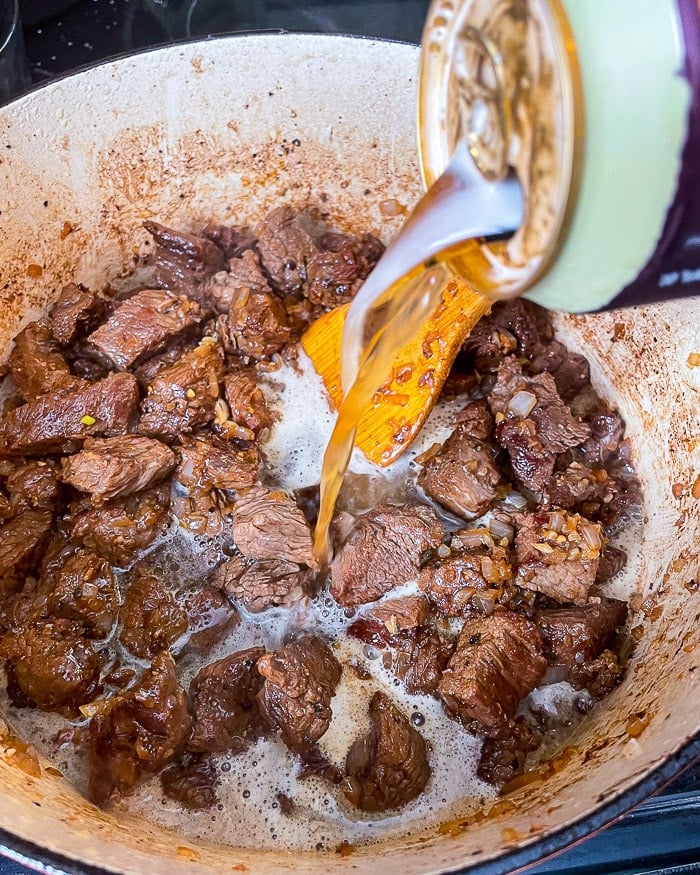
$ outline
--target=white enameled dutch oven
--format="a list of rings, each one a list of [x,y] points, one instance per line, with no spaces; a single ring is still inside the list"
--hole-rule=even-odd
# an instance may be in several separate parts
[[[391,197],[409,206],[420,192],[415,139],[415,96],[419,49],[408,45],[341,37],[275,34],[232,37],[170,47],[118,60],[47,85],[0,110],[0,348],[6,356],[12,336],[50,302],[62,284],[73,279],[95,288],[129,265],[145,238],[141,223],[151,217],[177,227],[197,228],[206,220],[252,221],[280,201],[301,204],[324,197],[332,222],[355,231],[376,228],[389,240],[400,220],[383,217],[378,205]],[[632,561],[646,605],[639,621],[644,630],[623,685],[585,719],[569,742],[574,752],[560,771],[511,795],[500,813],[466,829],[359,849],[349,856],[242,850],[185,840],[138,819],[96,809],[44,763],[39,777],[24,772],[5,744],[0,746],[0,840],[10,852],[66,871],[138,873],[291,872],[424,873],[474,868],[483,873],[503,873],[549,854],[601,826],[662,785],[700,753],[700,597],[696,585],[700,536],[700,368],[691,366],[700,350],[700,302],[689,301],[583,317],[555,317],[563,340],[590,359],[595,387],[620,408],[637,451],[635,463],[644,483],[646,528]]]

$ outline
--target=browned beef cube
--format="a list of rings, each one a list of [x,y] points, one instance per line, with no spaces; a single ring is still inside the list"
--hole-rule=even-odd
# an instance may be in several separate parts
[[[496,487],[501,483],[501,475],[494,463],[493,451],[487,446],[469,435],[469,425],[461,424],[456,427],[439,452],[425,462],[417,481],[427,494],[455,514],[469,518],[482,515],[496,498]]]
[[[16,388],[26,401],[31,401],[46,393],[59,391],[77,383],[77,379],[70,373],[69,365],[52,335],[47,319],[28,324],[16,337],[14,346],[8,361],[9,369]]]
[[[87,438],[80,452],[62,460],[62,480],[80,491],[89,493],[96,504],[142,490],[163,480],[175,467],[176,455],[159,441],[135,435],[127,435],[112,438],[98,439]]]
[[[334,249],[317,251],[309,256],[306,263],[306,282],[304,293],[313,304],[331,308],[350,301],[360,286],[358,266],[352,246],[351,238],[340,239],[340,234],[334,240]]]
[[[191,810],[203,810],[209,808],[217,802],[216,787],[218,778],[216,769],[209,757],[188,753],[184,753],[178,760],[167,765],[161,773],[160,778],[164,794],[178,802],[185,808]]]
[[[52,512],[48,510],[25,510],[0,526],[0,597],[15,591],[21,587],[26,576],[39,561],[43,549],[47,544],[52,523]]]
[[[497,380],[489,396],[489,402],[497,423],[497,439],[508,450],[515,475],[528,487],[536,491],[543,489],[552,472],[555,457],[566,450],[582,444],[590,434],[590,427],[575,418],[558,393],[553,378],[546,372],[531,378],[524,374],[520,365],[514,357],[508,357],[500,364]]]
[[[208,651],[235,628],[239,620],[239,614],[222,592],[207,585],[195,586],[178,593],[176,600],[186,614],[188,626],[188,636],[186,646],[189,651]]]
[[[442,675],[447,667],[454,647],[452,643],[430,628],[422,628],[418,634],[403,678],[408,694],[436,695]]]
[[[618,655],[607,648],[597,657],[580,665],[575,665],[571,673],[569,680],[574,687],[587,690],[593,699],[602,699],[623,681],[624,670],[620,663]]]
[[[484,739],[476,775],[483,780],[500,788],[524,772],[527,755],[539,747],[541,740],[539,733],[520,716],[508,724],[506,729],[496,737]]]
[[[176,449],[178,460],[176,478],[191,492],[208,492],[213,489],[237,491],[249,488],[258,480],[261,461],[260,453],[256,446],[252,446],[245,450],[239,449],[215,436],[207,434],[191,438],[183,437]]]
[[[473,598],[474,594],[491,593],[495,602],[505,586],[513,580],[513,574],[507,551],[498,545],[485,533],[486,545],[454,552],[449,557],[429,562],[420,572],[419,584],[437,610],[449,617],[466,617],[478,610],[478,605]]]
[[[63,287],[59,296],[49,312],[51,330],[55,339],[64,346],[74,343],[82,334],[87,332],[104,313],[106,303],[103,297],[75,283],[71,283]]]
[[[516,351],[525,358],[530,358],[541,350],[542,343],[536,322],[521,300],[516,300],[496,303],[493,307],[491,313],[483,317],[472,330],[463,347],[470,363],[482,374],[497,370],[504,357]]]
[[[257,697],[264,680],[255,666],[265,652],[263,647],[253,647],[232,654],[202,668],[191,683],[189,693],[191,711],[194,723],[188,747],[192,751],[219,753],[231,750],[238,752],[243,749],[248,740],[257,737],[261,728]]]
[[[301,510],[285,493],[256,486],[235,502],[232,530],[234,542],[242,554],[248,559],[267,560],[281,560],[310,566],[314,565],[312,536],[309,526]]]
[[[372,606],[365,616],[384,624],[390,634],[417,628],[425,622],[428,616],[430,609],[428,602],[423,596],[413,596],[409,595],[385,600]]]
[[[550,372],[556,384],[557,390],[564,401],[570,402],[581,392],[590,388],[590,369],[588,361],[584,356],[570,351],[558,341],[551,341],[531,361],[528,366],[529,373],[538,373],[544,371]]]
[[[514,717],[521,699],[535,688],[545,671],[546,661],[543,655],[541,637],[536,625],[521,615],[508,611],[495,611],[490,616],[466,621],[458,638],[457,647],[439,684],[439,692],[449,714],[457,718],[467,727],[494,738],[508,726],[508,721]]]
[[[585,501],[588,514],[592,505],[609,504],[618,492],[617,483],[603,467],[589,467],[575,460],[566,469],[555,472],[550,481],[547,490],[550,504],[567,510],[580,509]]]
[[[191,728],[186,695],[178,683],[173,660],[169,653],[164,652],[157,655],[136,686],[119,695],[116,704],[91,720],[89,738],[89,798],[98,805],[118,801],[133,790],[138,781],[156,773],[183,750]]]
[[[442,526],[430,509],[424,506],[395,506],[384,504],[358,517],[353,528],[337,552],[331,566],[331,594],[343,606],[353,606],[376,600],[393,588],[418,578],[420,561],[424,552],[439,545],[443,536]]]
[[[91,334],[88,339],[91,345],[104,355],[120,370],[125,370],[162,349],[172,340],[195,329],[206,317],[199,304],[182,295],[177,295],[162,289],[145,289],[122,303],[104,324]]]
[[[253,249],[258,239],[248,226],[233,226],[219,225],[215,223],[208,223],[202,230],[202,234],[216,244],[223,252],[226,259],[238,258],[248,249]]]
[[[131,432],[136,423],[139,395],[137,382],[131,374],[114,374],[96,383],[85,383],[58,393],[48,393],[20,407],[8,414],[0,424],[0,455],[42,455],[73,448],[75,444],[90,436],[114,436]]]
[[[486,400],[482,398],[468,403],[460,413],[456,416],[456,422],[464,427],[465,432],[477,441],[486,442],[493,438],[494,420]]]
[[[342,668],[327,645],[317,637],[305,636],[292,642],[276,652],[262,656],[257,663],[258,670],[265,680],[258,697],[261,714],[271,729],[279,731],[283,740],[292,750],[305,748],[315,743],[327,731],[332,715],[330,703],[342,673]]]
[[[622,419],[618,413],[609,409],[604,409],[595,415],[591,420],[591,435],[584,445],[583,450],[589,463],[605,464],[619,449],[624,437],[625,425]]]
[[[348,777],[348,786],[344,793],[352,804],[364,811],[377,812],[394,809],[407,804],[423,791],[428,782],[430,774],[426,745],[422,737],[384,693],[376,692],[372,698],[369,708],[372,725],[368,734],[355,740],[348,753],[346,759],[346,770]]]
[[[515,545],[517,569],[516,582],[519,586],[537,591],[561,603],[586,604],[590,587],[595,581],[602,543],[599,525],[577,515],[559,509],[548,512],[525,515],[517,532]]]
[[[229,313],[234,306],[242,299],[251,294],[267,294],[272,292],[267,279],[261,268],[259,255],[254,249],[246,249],[241,256],[230,260],[227,270],[216,273],[204,284],[201,293],[208,306],[220,313]]]
[[[624,624],[627,614],[627,603],[613,599],[602,598],[579,607],[574,607],[539,611],[536,618],[543,640],[545,655],[549,662],[565,666],[570,669],[596,658],[612,637],[617,629]]]
[[[217,319],[217,327],[227,344],[227,350],[256,360],[268,357],[282,350],[290,341],[292,333],[284,307],[279,299],[271,292],[249,292],[245,290],[232,298],[228,314]]]
[[[315,582],[315,575],[307,569],[302,569],[298,564],[282,560],[247,560],[241,556],[236,556],[219,566],[214,575],[213,582],[224,590],[232,598],[238,600],[249,612],[258,613],[271,607],[288,606],[299,601],[305,596],[312,593]]]
[[[619,548],[607,544],[602,549],[595,580],[596,585],[600,585],[606,582],[618,574],[625,566],[627,562],[627,555],[625,551]]]
[[[84,635],[89,638],[103,639],[108,637],[116,621],[119,608],[119,600],[115,579],[110,566],[106,560],[84,549],[80,549],[69,557],[60,568],[48,576],[47,612],[52,616],[73,621],[82,625]]]
[[[192,336],[187,335],[173,339],[163,351],[149,358],[139,366],[132,370],[143,391],[147,392],[157,375],[169,366],[180,360],[185,355],[197,347],[198,341]]]
[[[266,400],[256,381],[254,369],[239,369],[228,374],[224,381],[224,388],[231,415],[231,420],[241,426],[248,429],[256,435],[263,429],[270,428],[274,421]]]
[[[84,638],[82,625],[68,620],[51,618],[33,621],[7,633],[0,642],[0,656],[8,661],[13,680],[28,703],[32,703],[44,710],[55,710],[65,708],[74,708],[90,702],[99,690],[101,659],[91,643]]]
[[[58,497],[58,484],[54,467],[44,461],[34,461],[18,466],[8,477],[6,486],[10,494],[10,504],[13,514],[29,509],[52,510]]]
[[[160,578],[147,569],[139,569],[134,571],[119,612],[119,618],[122,627],[119,636],[121,643],[134,655],[141,658],[149,658],[162,651],[171,648],[188,630],[187,617],[183,608],[179,606]]]
[[[225,374],[223,351],[217,343],[208,341],[186,354],[178,361],[159,372],[153,380],[148,393],[141,406],[142,414],[139,426],[140,433],[150,436],[161,436],[172,439],[181,434],[189,434],[206,425],[214,418],[216,402],[219,396],[219,385]]]
[[[128,567],[142,551],[146,550],[168,525],[170,517],[168,511],[170,501],[169,486],[164,484],[123,499],[117,499],[96,509],[84,502],[74,507],[71,514],[71,533],[74,538],[81,540],[87,548],[106,558],[117,567]]]
[[[157,284],[179,294],[184,294],[196,299],[198,295],[198,288],[205,279],[224,265],[224,252],[208,237],[174,230],[152,221],[147,221],[143,224],[147,231],[153,235],[155,244],[155,275]]]
[[[306,261],[317,252],[317,248],[307,228],[311,217],[303,213],[297,214],[290,206],[282,206],[269,213],[259,227],[258,248],[265,269],[276,289],[286,294],[296,292],[300,290],[306,277]]]

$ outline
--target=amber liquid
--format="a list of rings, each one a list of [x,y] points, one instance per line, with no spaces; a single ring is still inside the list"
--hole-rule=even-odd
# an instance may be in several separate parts
[[[444,285],[450,277],[449,261],[454,254],[467,255],[485,235],[510,234],[520,225],[523,209],[521,188],[513,176],[498,183],[489,183],[481,175],[464,147],[459,147],[445,172],[418,203],[398,235],[368,278],[348,311],[343,334],[342,369],[345,396],[323,460],[319,514],[315,539],[315,556],[322,567],[330,558],[329,529],[338,495],[352,454],[358,423],[373,403],[378,388],[386,379],[407,343],[419,333],[423,325],[439,304]],[[484,298],[474,307],[472,327],[490,306]]]

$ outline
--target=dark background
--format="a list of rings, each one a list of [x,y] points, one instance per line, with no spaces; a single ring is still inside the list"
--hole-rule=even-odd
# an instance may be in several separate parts
[[[33,83],[40,83],[71,70],[119,54],[173,41],[245,30],[280,29],[293,31],[332,32],[382,37],[418,43],[429,2],[425,0],[261,0],[20,0],[25,42]],[[541,873],[568,875],[680,875],[687,872],[700,872],[700,765],[696,765],[659,794],[601,833],[550,861],[528,870],[534,875]],[[0,856],[0,875],[25,875],[30,870]]]

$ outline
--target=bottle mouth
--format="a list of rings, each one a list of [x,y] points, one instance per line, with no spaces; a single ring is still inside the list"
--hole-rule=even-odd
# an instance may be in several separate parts
[[[508,240],[485,240],[466,257],[454,256],[449,265],[481,293],[498,298],[518,296],[532,286],[554,260],[563,241],[574,205],[583,132],[583,103],[574,40],[560,0],[433,0],[423,34],[418,110],[420,159],[424,183],[428,188],[444,170],[459,144],[464,142],[483,176],[489,181],[499,181],[514,172],[522,185],[527,203],[522,227]]]

